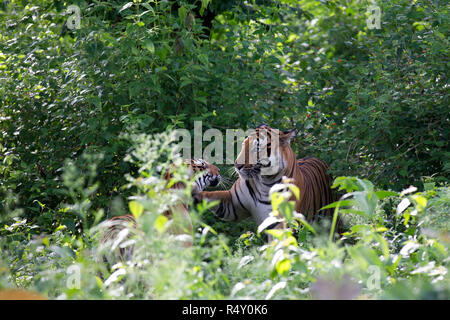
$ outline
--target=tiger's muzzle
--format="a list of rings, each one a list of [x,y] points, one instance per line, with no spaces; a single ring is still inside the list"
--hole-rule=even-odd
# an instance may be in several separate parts
[[[261,166],[260,164],[250,165],[239,164],[235,161],[235,169],[238,174],[245,179],[247,178],[251,179],[255,178],[259,176],[261,172]]]

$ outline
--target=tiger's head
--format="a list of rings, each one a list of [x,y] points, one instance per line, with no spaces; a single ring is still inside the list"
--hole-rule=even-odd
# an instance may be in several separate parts
[[[235,171],[244,179],[258,179],[261,177],[268,179],[278,178],[282,175],[286,175],[287,168],[292,168],[291,162],[295,162],[295,156],[290,146],[290,142],[295,134],[295,130],[291,130],[283,132],[277,129],[273,129],[266,125],[260,125],[243,141],[242,148],[235,162]]]
[[[207,187],[215,187],[220,183],[221,177],[219,173],[219,168],[213,165],[202,159],[190,159],[186,161],[189,166],[189,170],[191,175],[199,173],[204,172],[201,176],[196,179],[193,188],[192,193],[196,194],[202,191]]]

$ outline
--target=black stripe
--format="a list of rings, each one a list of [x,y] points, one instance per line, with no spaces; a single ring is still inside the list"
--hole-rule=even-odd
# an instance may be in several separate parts
[[[277,174],[266,176],[266,177],[270,179],[274,178],[279,175],[279,173],[275,173]]]
[[[215,213],[216,213],[216,214],[219,218],[223,218],[224,214],[223,202],[221,201],[220,201],[219,205]]]
[[[249,211],[243,204],[240,199],[238,190],[235,190],[235,194],[239,203],[242,208],[248,212],[249,212]],[[239,189],[240,187],[238,183],[237,186],[239,186]]]
[[[245,180],[246,185],[249,191],[250,195],[254,201],[256,205],[256,196],[253,190],[253,189],[250,184],[248,180]]]
[[[263,182],[263,186],[264,185],[268,187],[271,187],[276,184],[281,182],[282,179],[280,177],[280,179],[272,183],[267,184]]]
[[[227,206],[228,212],[231,212],[230,207],[231,206],[232,211],[233,215],[233,219],[231,220],[233,221],[237,220],[237,217],[234,206],[231,200],[229,203],[228,201],[228,208]]]
[[[262,196],[261,192],[260,192],[259,188],[255,187],[255,189],[254,190],[259,194],[257,195]],[[255,197],[259,200],[258,196]]]
[[[292,167],[290,175],[289,174],[288,178],[292,178],[294,170],[295,170],[295,162],[294,162]]]
[[[276,222],[268,226],[265,230],[267,230],[274,229],[279,223],[280,222]]]
[[[260,203],[266,204],[268,205],[272,204],[270,202],[259,199],[254,192],[254,191],[251,185],[248,180],[245,180],[247,188],[249,189],[249,192],[251,196],[255,203],[255,204]],[[258,189],[258,193],[261,195],[259,191]]]

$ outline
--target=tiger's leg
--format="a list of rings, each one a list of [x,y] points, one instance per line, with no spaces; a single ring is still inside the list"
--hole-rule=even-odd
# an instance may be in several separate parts
[[[208,202],[219,201],[221,202],[212,208],[211,209],[215,214],[218,218],[228,221],[237,221],[241,220],[250,216],[250,212],[246,208],[239,196],[236,190],[237,183],[235,183],[230,190],[224,191],[203,191],[196,195],[196,201],[201,201],[205,198]]]

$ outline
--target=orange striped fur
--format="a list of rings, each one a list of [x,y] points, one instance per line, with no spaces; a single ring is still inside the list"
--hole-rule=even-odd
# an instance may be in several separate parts
[[[242,149],[235,162],[235,169],[239,177],[230,190],[222,191],[202,192],[195,197],[199,200],[204,199],[211,201],[220,200],[219,204],[212,209],[216,215],[224,220],[235,221],[252,216],[256,223],[261,224],[272,212],[269,193],[272,186],[281,182],[283,177],[291,178],[293,182],[300,190],[300,198],[296,199],[295,210],[305,216],[308,222],[317,221],[322,217],[332,215],[332,210],[319,211],[319,209],[333,202],[334,198],[330,187],[332,180],[328,172],[328,165],[320,159],[307,157],[297,160],[295,155],[290,145],[290,141],[294,135],[292,131],[284,132],[262,125],[255,129],[255,132],[244,140]]]

